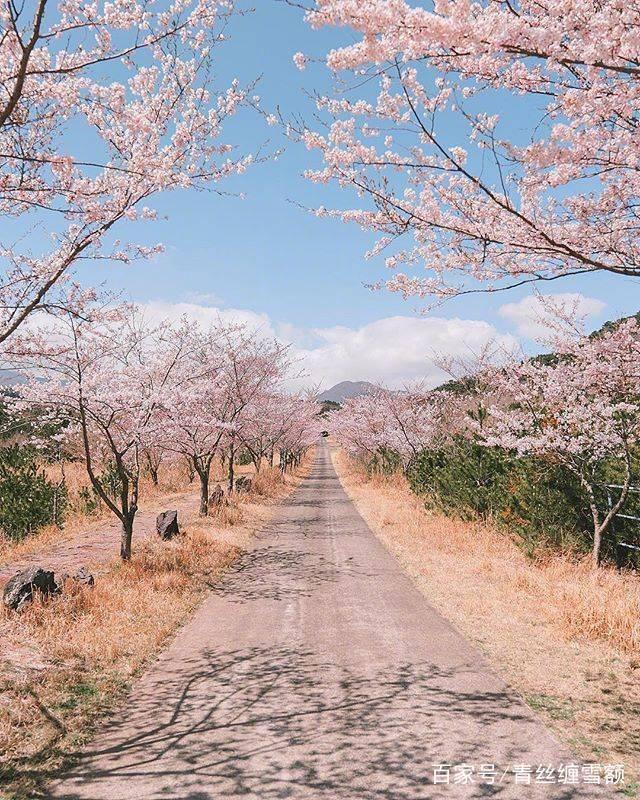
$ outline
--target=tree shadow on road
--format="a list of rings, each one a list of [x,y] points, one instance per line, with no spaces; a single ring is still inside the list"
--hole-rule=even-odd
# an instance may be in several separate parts
[[[513,779],[501,785],[443,786],[431,784],[434,764],[495,763],[506,768],[510,763],[535,762],[535,737],[540,728],[525,707],[502,692],[475,691],[472,670],[467,690],[461,689],[465,668],[445,671],[428,664],[378,665],[365,673],[323,662],[311,652],[287,646],[222,652],[208,651],[163,676],[143,684],[130,713],[111,723],[50,796],[69,800],[136,797],[190,800],[220,800],[224,798],[325,798],[331,800],[417,800],[424,797],[539,797],[561,799],[592,797],[580,787],[530,787],[525,794],[514,794]],[[522,752],[530,728],[531,753]],[[513,744],[516,727],[519,745]]]

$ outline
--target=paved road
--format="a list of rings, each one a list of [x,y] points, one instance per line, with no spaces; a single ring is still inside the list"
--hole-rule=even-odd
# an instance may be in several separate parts
[[[500,783],[433,784],[433,764],[496,764],[501,773],[510,766],[571,763],[571,758],[525,705],[510,695],[480,656],[421,596],[362,520],[343,491],[324,445],[310,474],[247,554],[139,683],[124,712],[101,731],[74,771],[53,786],[51,796],[68,800],[165,800],[224,800],[228,798],[350,800],[413,800],[444,797],[555,798],[566,800],[610,796],[605,788],[586,785],[516,785],[512,773]]]

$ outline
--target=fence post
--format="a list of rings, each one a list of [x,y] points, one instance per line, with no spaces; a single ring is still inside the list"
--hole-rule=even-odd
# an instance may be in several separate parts
[[[615,520],[615,516],[611,519],[610,527],[613,538],[615,551],[615,560],[617,569],[621,570],[623,566],[623,558],[622,549],[619,545],[616,529]],[[610,486],[607,486],[607,497],[609,512],[613,506]]]

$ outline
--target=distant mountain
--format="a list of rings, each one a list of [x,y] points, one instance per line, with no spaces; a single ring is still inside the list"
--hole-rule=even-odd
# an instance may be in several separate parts
[[[374,384],[366,381],[343,381],[318,395],[318,402],[324,402],[329,401],[338,403],[342,403],[347,399],[364,394],[368,394],[375,390]]]

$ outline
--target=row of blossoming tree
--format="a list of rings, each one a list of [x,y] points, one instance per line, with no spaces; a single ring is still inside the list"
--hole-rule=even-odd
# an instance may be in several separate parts
[[[452,441],[462,439],[486,449],[506,451],[514,461],[534,456],[537,471],[545,471],[558,466],[575,478],[591,522],[592,557],[595,565],[600,563],[604,539],[615,517],[628,499],[630,486],[640,478],[638,467],[640,451],[640,394],[638,390],[640,355],[640,326],[634,317],[590,335],[556,335],[553,355],[533,358],[514,358],[493,366],[479,361],[474,372],[432,391],[417,388],[394,391],[381,388],[371,394],[349,400],[331,418],[332,432],[348,451],[373,463],[396,460],[408,471],[424,451],[443,449]],[[614,474],[616,487],[609,487],[610,502],[603,501],[601,486]],[[495,469],[495,463],[487,462],[487,470]]]
[[[298,460],[319,433],[317,406],[313,398],[287,391],[285,382],[290,375],[292,365],[288,347],[240,324],[218,322],[207,329],[188,321],[148,325],[134,306],[83,303],[83,314],[67,311],[54,316],[48,315],[42,328],[34,324],[6,345],[5,352],[27,377],[11,403],[15,414],[35,417],[71,448],[79,447],[92,487],[122,526],[121,557],[130,558],[134,519],[138,510],[141,470],[151,463],[156,472],[160,459],[186,461],[200,483],[200,514],[208,515],[212,464],[215,458],[225,458],[230,470],[230,492],[234,488],[233,463],[238,451],[248,452],[258,472],[265,458],[273,464],[275,454],[279,455],[282,469]],[[116,473],[118,490],[114,498],[101,472],[107,464]]]

